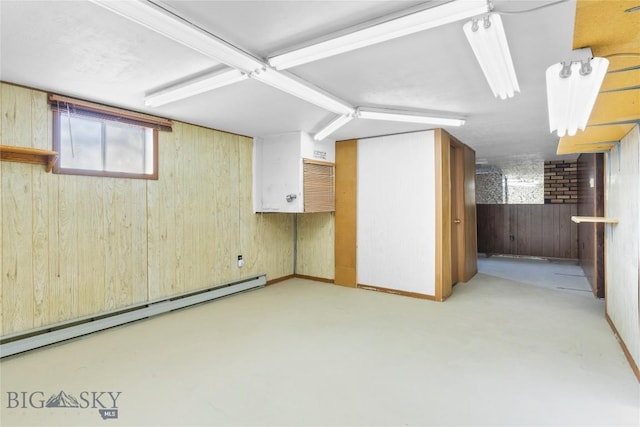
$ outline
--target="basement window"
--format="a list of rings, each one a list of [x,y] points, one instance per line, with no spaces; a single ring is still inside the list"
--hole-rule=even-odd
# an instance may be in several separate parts
[[[171,131],[171,121],[115,108],[50,94],[49,100],[53,113],[53,149],[58,152],[58,160],[53,169],[53,173],[158,180],[158,131]]]

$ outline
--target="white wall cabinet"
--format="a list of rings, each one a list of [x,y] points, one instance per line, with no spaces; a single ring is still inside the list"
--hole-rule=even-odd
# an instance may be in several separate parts
[[[267,212],[300,213],[305,212],[304,165],[305,160],[323,164],[333,165],[335,161],[335,142],[330,140],[316,141],[309,135],[303,132],[291,132],[254,138],[254,147],[253,168],[254,186],[253,203],[255,212]],[[331,190],[333,195],[334,188],[332,183]]]

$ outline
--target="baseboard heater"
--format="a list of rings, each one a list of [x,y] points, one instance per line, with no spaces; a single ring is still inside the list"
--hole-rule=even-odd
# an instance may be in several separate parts
[[[266,282],[265,274],[243,279],[203,290],[195,291],[135,305],[105,313],[81,318],[66,322],[0,338],[0,358],[9,356],[82,336],[106,329],[198,304],[233,294],[265,286]]]

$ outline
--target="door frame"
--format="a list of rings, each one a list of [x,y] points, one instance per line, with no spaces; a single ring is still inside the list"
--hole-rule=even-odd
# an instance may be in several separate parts
[[[455,160],[455,169],[458,190],[455,195],[460,220],[457,245],[457,269],[459,281],[467,282],[477,271],[477,255],[475,245],[476,228],[475,219],[475,152],[442,129],[436,129],[435,133],[436,181],[436,234],[436,300],[443,301],[452,294],[452,238],[453,232],[452,201],[451,162]],[[455,159],[451,159],[451,148],[458,150]]]

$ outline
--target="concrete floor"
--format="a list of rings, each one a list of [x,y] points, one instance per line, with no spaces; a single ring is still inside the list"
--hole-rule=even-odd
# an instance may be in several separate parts
[[[480,260],[480,273],[467,284],[458,284],[448,302],[440,303],[296,279],[195,307],[100,333],[79,340],[6,359],[0,363],[2,401],[1,426],[28,425],[172,425],[279,426],[520,425],[640,425],[640,388],[604,318],[604,303],[583,292],[556,288],[584,286],[584,279],[551,263],[492,258]],[[35,391],[33,403],[63,391],[91,408],[32,408],[27,399]],[[113,407],[111,396],[98,392],[111,392],[117,399],[118,418],[103,420],[97,410]],[[546,278],[536,284],[531,277]]]

